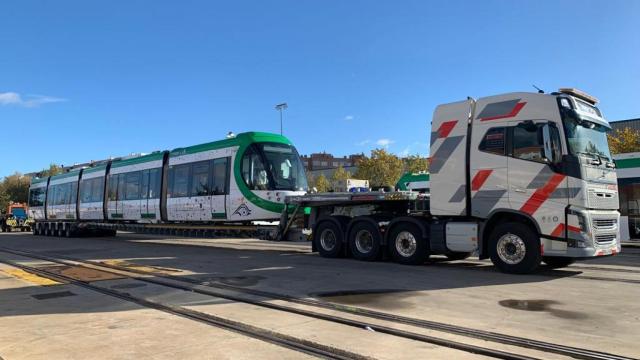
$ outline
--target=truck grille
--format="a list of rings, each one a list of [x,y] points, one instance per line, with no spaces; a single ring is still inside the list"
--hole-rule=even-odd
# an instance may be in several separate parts
[[[598,235],[595,235],[595,239],[597,243],[606,243],[611,242],[616,240],[616,234],[602,234]]]
[[[617,223],[617,219],[593,219],[593,225],[595,229],[600,230],[608,230],[613,229],[616,227]]]
[[[615,192],[610,192],[598,191],[591,189],[588,192],[589,207],[597,209],[618,209],[619,205],[618,196]]]

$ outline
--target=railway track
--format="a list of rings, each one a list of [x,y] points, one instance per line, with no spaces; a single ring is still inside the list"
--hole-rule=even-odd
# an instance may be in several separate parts
[[[319,312],[290,307],[231,294],[229,292],[261,297],[270,300],[280,300],[306,306],[331,310],[361,317],[385,321],[395,324],[400,324],[498,343],[579,359],[597,360],[628,360],[632,358],[607,353],[534,340],[421,319],[406,317],[352,306],[348,306],[315,299],[299,298],[280,294],[219,283],[203,282],[196,279],[169,275],[94,261],[84,260],[56,254],[56,258],[47,255],[0,247],[0,251],[70,266],[85,265],[92,268],[105,268],[119,272],[136,274],[141,276],[130,276],[137,280],[199,293],[235,301],[287,312],[333,322],[362,329],[366,329],[391,335],[474,353],[504,359],[532,359],[531,357],[503,351],[491,349],[421,334],[401,330],[368,322],[325,314]],[[209,287],[228,292],[222,293],[209,290]],[[205,289],[193,287],[202,285]]]
[[[24,265],[10,260],[0,260],[2,263],[54,280],[68,283],[145,307],[165,312],[210,325],[215,327],[232,331],[310,355],[321,358],[342,360],[353,359],[367,359],[365,357],[346,351],[325,346],[312,342],[299,339],[213,315],[165,303],[148,300],[140,297],[136,297],[124,292],[93,285],[89,282],[78,280],[74,278],[36,267]],[[61,262],[50,261],[56,263]]]

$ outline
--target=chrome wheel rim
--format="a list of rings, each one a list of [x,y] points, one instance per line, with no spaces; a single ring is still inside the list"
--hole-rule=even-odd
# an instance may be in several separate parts
[[[367,230],[361,230],[356,233],[355,242],[356,247],[359,252],[365,254],[370,252],[373,248],[373,237],[371,233]]]
[[[514,265],[519,263],[525,258],[526,252],[526,246],[523,240],[518,236],[511,233],[507,233],[501,237],[498,241],[497,246],[497,253],[500,259],[505,263],[510,265]]]
[[[333,230],[329,229],[325,229],[321,232],[320,237],[320,243],[323,249],[327,251],[330,251],[334,249],[337,241],[335,232]]]
[[[398,253],[399,254],[404,257],[409,257],[416,253],[417,245],[417,241],[414,235],[407,231],[401,231],[396,237],[395,242],[395,246]]]

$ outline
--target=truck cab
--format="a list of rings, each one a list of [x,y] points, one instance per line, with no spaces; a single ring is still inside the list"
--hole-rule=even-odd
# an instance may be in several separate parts
[[[435,110],[431,146],[431,215],[456,219],[465,218],[480,225],[479,240],[470,234],[466,243],[469,250],[478,247],[481,258],[491,257],[495,265],[508,272],[528,272],[542,260],[551,266],[568,264],[575,259],[620,253],[618,195],[615,167],[607,143],[606,132],[611,128],[597,107],[595,98],[576,89],[561,89],[551,94],[533,93],[511,93],[442,105]],[[447,229],[459,226],[452,222]],[[463,183],[451,180],[465,178]]]

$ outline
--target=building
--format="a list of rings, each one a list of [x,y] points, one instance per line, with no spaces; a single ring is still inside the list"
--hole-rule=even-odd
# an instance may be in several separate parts
[[[627,127],[637,131],[640,131],[640,118],[634,118],[636,119],[621,120],[613,122],[609,122],[613,130],[622,130],[623,128],[627,128]]]
[[[337,168],[341,166],[344,168],[353,167],[357,166],[357,162],[365,158],[364,154],[356,154],[340,157],[335,157],[331,154],[324,152],[319,153],[313,153],[310,155],[302,155],[301,159],[304,165],[305,170],[309,171],[333,169]]]

